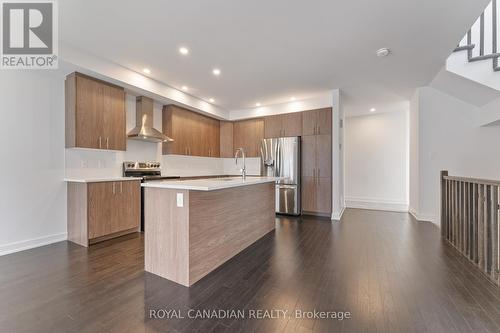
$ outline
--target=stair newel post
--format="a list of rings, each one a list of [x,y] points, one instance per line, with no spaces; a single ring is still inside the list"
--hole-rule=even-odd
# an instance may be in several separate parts
[[[447,170],[444,170],[440,172],[441,194],[441,227],[442,237],[446,238],[447,232],[447,210],[448,200],[446,188],[446,181],[445,177],[449,175]]]

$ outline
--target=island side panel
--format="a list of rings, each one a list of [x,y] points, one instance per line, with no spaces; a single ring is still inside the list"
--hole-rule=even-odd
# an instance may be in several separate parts
[[[243,250],[275,228],[275,183],[270,183],[259,184],[205,192],[201,191],[190,191],[189,204],[190,209],[189,214],[190,223],[189,234],[190,239],[189,248],[189,261],[190,269],[189,280],[191,285]]]
[[[188,204],[189,200],[189,191],[185,190],[178,190],[155,188],[145,188],[145,271],[152,273],[185,286],[189,286],[189,208]],[[177,207],[177,193],[182,193],[184,197],[184,207]]]

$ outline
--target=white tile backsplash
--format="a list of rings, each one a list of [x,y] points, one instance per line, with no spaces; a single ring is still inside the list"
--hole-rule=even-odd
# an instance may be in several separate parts
[[[223,158],[223,174],[230,175],[239,175],[240,171],[243,166],[242,159],[238,158],[238,164],[236,164],[234,158]],[[246,165],[247,175],[260,175],[261,162],[261,158],[246,158]]]

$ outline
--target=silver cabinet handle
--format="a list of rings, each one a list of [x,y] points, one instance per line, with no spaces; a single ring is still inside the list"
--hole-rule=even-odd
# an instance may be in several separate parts
[[[123,182],[120,182],[120,193],[123,194]]]
[[[317,177],[320,178],[320,170],[318,167],[317,172]]]
[[[112,189],[114,196],[116,193],[115,182],[113,182],[112,185],[113,191]]]
[[[316,170],[317,169],[313,168],[313,177],[315,180],[316,176]]]
[[[320,124],[318,124],[317,127],[318,127],[317,134],[320,134],[321,130],[320,127],[321,129]]]
[[[101,150],[102,146],[102,139],[103,138],[99,137],[99,147]]]
[[[106,137],[106,149],[109,149],[109,139],[110,138]]]

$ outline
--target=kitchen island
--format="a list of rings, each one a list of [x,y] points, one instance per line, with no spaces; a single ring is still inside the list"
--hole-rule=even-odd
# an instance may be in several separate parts
[[[157,181],[142,184],[145,194],[145,270],[185,286],[190,286],[275,228],[275,177],[248,177],[244,180],[240,177],[219,178],[170,181]]]

